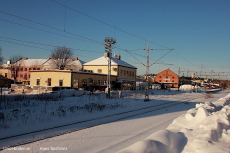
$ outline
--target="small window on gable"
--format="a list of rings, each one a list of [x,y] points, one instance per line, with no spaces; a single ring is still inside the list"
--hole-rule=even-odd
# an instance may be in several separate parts
[[[98,73],[102,73],[102,69],[98,69]]]

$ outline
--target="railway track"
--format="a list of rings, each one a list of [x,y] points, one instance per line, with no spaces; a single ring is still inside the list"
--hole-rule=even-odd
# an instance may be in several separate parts
[[[202,96],[194,98],[195,97],[190,97],[182,99],[178,99],[171,101],[163,102],[159,104],[142,108],[128,111],[105,116],[77,122],[69,124],[53,127],[35,131],[21,134],[2,138],[0,138],[0,151],[7,147],[8,148],[14,147],[27,144],[38,141],[70,133],[100,125],[120,120],[143,114],[154,111],[167,108],[169,107],[179,105],[199,98]],[[65,129],[68,128],[68,130]]]

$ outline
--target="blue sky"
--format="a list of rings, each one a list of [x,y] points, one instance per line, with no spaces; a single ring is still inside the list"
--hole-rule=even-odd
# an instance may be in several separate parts
[[[125,50],[145,49],[148,43],[152,49],[165,49],[174,48],[174,50],[166,55],[159,61],[150,67],[150,73],[157,73],[167,68],[169,68],[178,74],[179,66],[182,71],[201,71],[229,72],[230,65],[229,60],[230,54],[229,50],[230,46],[230,15],[230,0],[173,0],[118,0],[114,1],[110,0],[55,0],[56,2],[49,0],[0,0],[0,45],[2,48],[2,53],[6,60],[12,56],[20,54],[31,59],[44,58],[48,58],[52,49],[56,46],[65,46],[73,49],[75,56],[82,60],[87,62],[102,56],[104,51],[103,42],[105,37],[115,37],[117,42],[112,52],[121,55],[121,59],[137,67],[138,69],[138,74],[145,74],[145,67],[142,65],[146,63],[145,50],[139,50],[128,53]],[[150,50],[150,65],[169,51],[167,50]],[[63,4],[61,5],[55,2]]]

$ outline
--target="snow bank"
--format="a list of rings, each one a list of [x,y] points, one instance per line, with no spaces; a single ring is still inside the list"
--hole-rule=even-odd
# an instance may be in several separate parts
[[[199,86],[185,85],[181,85],[183,86],[180,86],[179,90],[186,91],[194,91],[195,90],[200,91],[201,90]]]
[[[183,133],[175,133],[168,130],[161,130],[159,131],[154,133],[145,139],[134,144],[126,148],[119,151],[118,153],[157,153],[161,152],[168,153],[177,153],[182,151],[187,141]]]
[[[187,91],[194,90],[194,86],[190,85],[182,85],[182,87],[181,85],[179,89],[185,91]]]
[[[195,108],[188,110],[186,114],[182,115],[177,118],[164,130],[159,131],[154,133],[145,139],[138,142],[130,146],[119,151],[118,153],[156,153],[160,152],[169,153],[180,153],[178,152],[187,153],[223,153],[230,152],[230,105],[230,93],[227,96],[216,101],[212,103],[208,102],[201,104],[197,104]]]

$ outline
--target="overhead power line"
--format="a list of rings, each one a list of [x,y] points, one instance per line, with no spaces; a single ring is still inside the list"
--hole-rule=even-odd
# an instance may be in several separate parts
[[[169,48],[165,46],[164,46],[150,40],[148,40],[137,35],[131,33],[122,29],[116,27],[103,21],[91,16],[81,12],[75,9],[65,5],[61,3],[54,0],[50,0],[53,2],[62,6],[78,13],[87,17],[103,24],[118,30],[130,35],[134,36],[135,37],[149,42],[162,47]]]
[[[65,35],[53,32],[45,30],[38,28],[37,28],[30,26],[21,24],[6,20],[2,19],[0,19],[2,21],[17,25],[32,29],[41,31],[52,34],[59,35],[60,36],[69,38],[78,40],[87,42],[92,43],[96,43],[94,42],[85,40],[74,37],[72,37]],[[98,44],[97,42],[96,44]]]
[[[58,47],[58,46],[46,44],[38,43],[29,41],[21,40],[11,38],[1,37],[0,35],[0,38],[2,38],[10,40],[23,42],[32,44],[45,46],[50,47],[55,47],[53,48],[57,47]],[[71,48],[69,49],[82,51],[91,52],[102,53],[104,52],[93,51],[81,49]]]
[[[46,27],[59,31],[72,35],[82,38],[88,40],[99,43],[100,44],[104,44],[104,43],[91,39],[80,35],[69,32],[61,29],[57,28],[47,25],[41,23],[28,19],[15,15],[5,12],[0,10],[0,14],[1,13],[11,16],[21,19],[27,21],[40,25]]]
[[[80,35],[69,32],[68,31],[57,28],[41,23],[28,19],[15,15],[5,12],[0,10],[0,14],[1,13],[11,16],[27,21],[43,26],[52,29],[62,32],[75,36],[82,38],[86,40],[100,44],[105,44],[96,40],[91,39]],[[3,21],[9,22],[15,24],[31,28],[38,30],[40,30],[48,33],[48,31],[32,27],[23,25],[21,24],[16,23],[9,21],[4,20],[0,19]],[[33,46],[22,44],[1,40],[2,41],[10,43],[32,47],[35,47]],[[175,51],[175,53],[184,59],[188,62],[195,66],[195,65],[190,62],[183,57],[177,53]],[[111,26],[117,29],[125,32],[128,33],[128,32],[125,31],[121,29],[117,28],[113,26]],[[122,48],[114,47],[123,51],[127,51],[124,49],[120,49]],[[132,55],[130,53],[128,53],[132,56],[136,59],[138,59]],[[49,33],[57,34],[58,33],[49,32]],[[130,34],[134,36],[139,37],[130,33],[128,34]],[[36,47],[34,48],[38,48],[42,49],[40,47]],[[145,39],[140,37],[140,38],[145,40],[147,39]],[[160,45],[158,46],[162,46],[162,47],[164,46]],[[150,42],[152,41],[146,40],[149,41]],[[66,35],[61,35],[64,36]],[[58,35],[60,35],[59,33]]]

